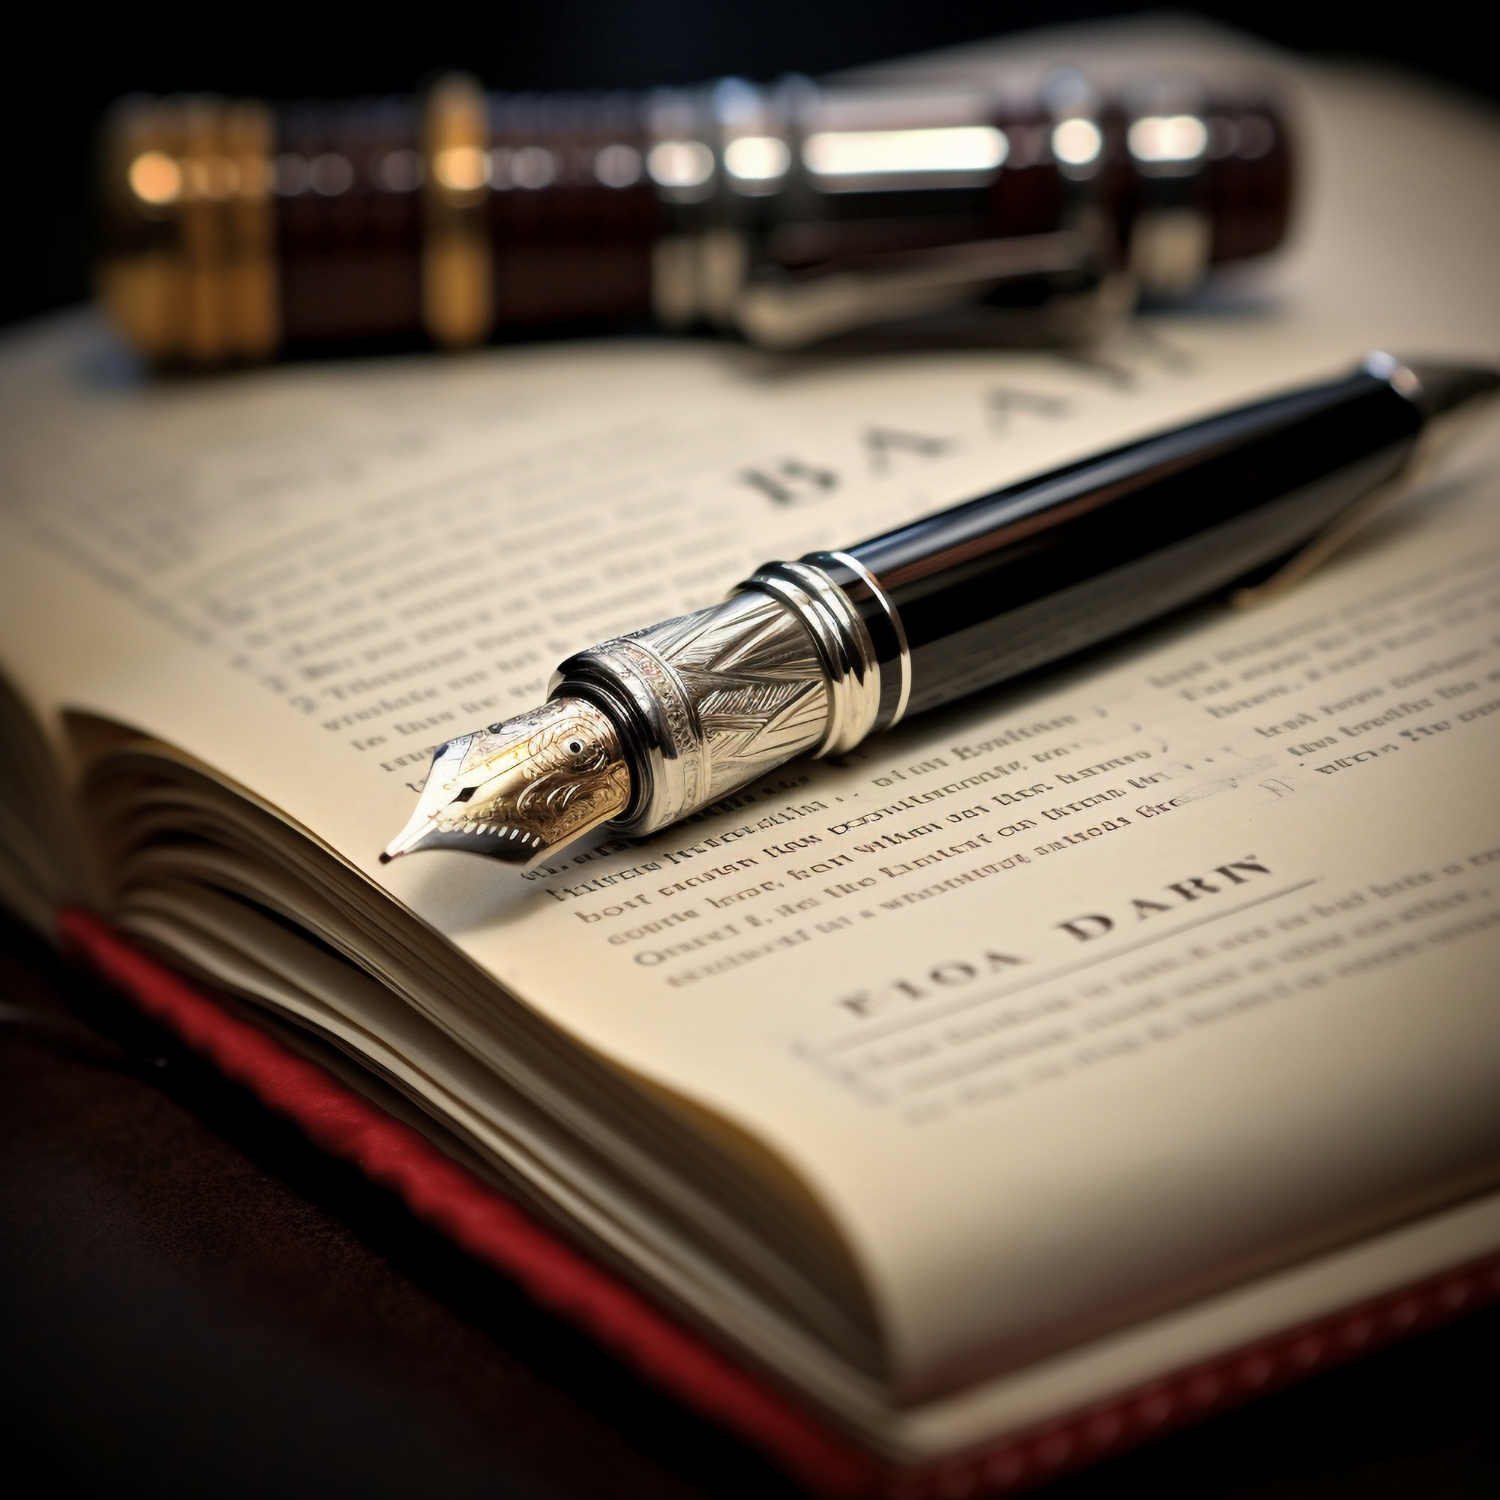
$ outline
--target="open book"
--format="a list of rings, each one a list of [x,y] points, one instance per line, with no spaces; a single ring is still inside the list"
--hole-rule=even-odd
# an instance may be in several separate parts
[[[1349,365],[1371,348],[1480,359],[1500,350],[1500,127],[1404,86],[1329,73],[1299,84],[1316,192],[1288,263],[1217,310],[1144,321],[1093,356],[978,352],[772,359],[730,346],[669,342],[568,345],[347,366],[309,365],[197,381],[143,380],[86,315],[11,336],[0,355],[0,899],[42,929],[79,904],[398,1113],[652,1302],[895,1473],[925,1472],[1500,1250],[1500,434],[1493,423],[1307,585],[1253,614],[1216,601],[1098,654],[904,725],[837,764],[798,762],[686,824],[534,874],[449,852],[379,866],[378,851],[406,817],[436,743],[540,699],[552,663],[586,643],[709,603],[760,561],[843,544],[1046,466]]]

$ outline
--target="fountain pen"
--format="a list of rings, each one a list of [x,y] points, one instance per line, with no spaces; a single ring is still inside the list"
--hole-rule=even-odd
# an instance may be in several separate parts
[[[462,848],[532,869],[595,837],[650,835],[800,755],[836,757],[901,721],[1097,644],[1279,563],[1253,594],[1298,577],[1394,491],[1453,418],[1500,390],[1500,370],[1372,355],[1352,373],[1200,420],[996,490],[848,548],[763,565],[718,604],[585,649],[560,664],[545,704],[439,746],[415,811],[382,860],[425,849]]]

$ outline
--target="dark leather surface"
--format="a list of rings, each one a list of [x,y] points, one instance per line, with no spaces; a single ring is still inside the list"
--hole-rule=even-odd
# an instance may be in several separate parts
[[[756,1457],[651,1393],[605,1356],[415,1222],[386,1194],[328,1159],[15,928],[0,923],[0,1004],[34,1016],[83,1017],[96,1031],[68,1033],[10,1020],[0,1024],[0,1468],[10,1494],[35,1495],[431,1497],[788,1500],[793,1490]],[[1051,1500],[1100,1500],[1119,1495],[1307,1500],[1500,1496],[1500,1310],[1488,1312],[1046,1490]]]

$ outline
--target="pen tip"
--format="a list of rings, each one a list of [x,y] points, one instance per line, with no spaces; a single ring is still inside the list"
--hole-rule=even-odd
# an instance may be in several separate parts
[[[630,770],[611,719],[587,701],[563,698],[550,701],[512,719],[447,742],[437,750],[426,782],[407,824],[379,857],[382,864],[423,849],[463,849],[531,868],[627,811],[631,794]]]

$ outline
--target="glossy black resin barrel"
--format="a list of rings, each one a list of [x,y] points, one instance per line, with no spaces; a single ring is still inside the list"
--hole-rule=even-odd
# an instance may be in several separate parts
[[[1364,493],[1401,472],[1411,455],[1425,415],[1375,364],[1343,379],[1285,395],[1137,442],[983,496],[846,550],[876,581],[899,616],[910,660],[909,714],[919,713],[1099,642],[1214,591],[1305,544]],[[856,598],[884,664],[900,650],[887,620],[855,573],[828,553],[814,557]]]

